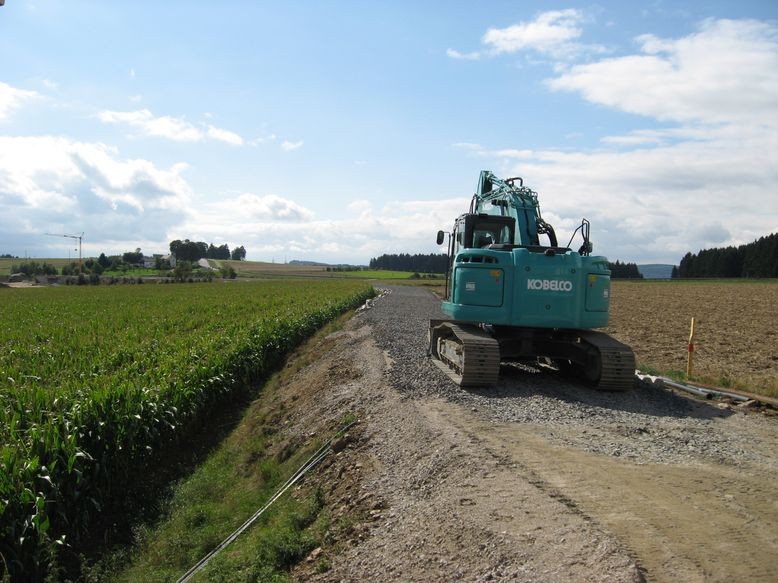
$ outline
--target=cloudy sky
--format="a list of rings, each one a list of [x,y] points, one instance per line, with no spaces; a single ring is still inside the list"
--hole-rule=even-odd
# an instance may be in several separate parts
[[[145,253],[166,252],[170,240],[181,238],[246,247],[248,260],[298,260],[363,263],[384,252],[436,252],[435,233],[466,210],[482,168],[504,176],[521,176],[539,195],[544,215],[565,242],[583,216],[591,221],[595,251],[623,261],[677,263],[686,251],[748,242],[778,230],[778,4],[774,0],[618,2],[345,2],[141,1],[129,2],[6,0],[0,19],[0,252],[32,257],[65,257],[75,252],[70,240],[45,235],[84,233],[84,255],[142,249]]]

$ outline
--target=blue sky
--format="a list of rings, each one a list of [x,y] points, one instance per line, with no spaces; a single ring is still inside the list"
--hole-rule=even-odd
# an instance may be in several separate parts
[[[62,257],[74,252],[67,241],[44,233],[84,233],[84,254],[115,253],[140,248],[147,253],[164,253],[170,240],[182,238],[247,247],[247,259],[365,263],[381,253],[438,251],[434,234],[466,209],[482,168],[504,176],[520,175],[539,195],[544,215],[565,242],[583,216],[591,221],[595,251],[623,261],[677,263],[686,251],[747,242],[778,230],[778,6],[775,2],[259,2],[127,2],[6,0],[0,15],[0,252],[33,257]]]

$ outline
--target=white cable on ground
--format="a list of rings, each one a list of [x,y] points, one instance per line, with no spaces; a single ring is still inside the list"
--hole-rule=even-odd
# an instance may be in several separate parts
[[[186,583],[207,565],[210,560],[214,557],[246,530],[279,498],[293,485],[324,458],[331,450],[331,445],[334,440],[345,433],[357,421],[353,421],[341,429],[327,442],[318,449],[276,492],[269,500],[236,530],[184,574],[176,583]]]
[[[708,398],[712,396],[718,395],[730,398],[733,400],[742,402],[749,400],[750,397],[745,396],[723,390],[715,389],[709,389],[681,383],[673,380],[666,377],[643,374],[636,370],[636,376],[641,379],[650,379],[652,382],[658,379],[664,384],[672,387],[681,390],[700,396]]]

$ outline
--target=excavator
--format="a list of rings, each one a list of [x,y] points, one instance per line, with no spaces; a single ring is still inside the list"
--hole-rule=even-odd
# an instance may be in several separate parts
[[[498,381],[501,362],[529,362],[542,365],[574,377],[600,390],[621,391],[629,389],[634,381],[635,357],[630,347],[602,332],[592,330],[609,325],[610,273],[606,257],[593,255],[589,222],[584,218],[574,232],[567,246],[559,246],[554,228],[541,217],[537,193],[524,185],[521,177],[501,179],[485,169],[481,174],[468,212],[457,217],[451,232],[438,231],[437,244],[442,246],[448,234],[448,267],[445,298],[440,307],[448,319],[430,320],[428,354],[443,372],[460,386],[490,386]],[[579,232],[583,241],[576,252],[569,247]]]

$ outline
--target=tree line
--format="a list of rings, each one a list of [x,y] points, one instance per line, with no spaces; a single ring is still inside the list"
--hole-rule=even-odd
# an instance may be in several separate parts
[[[644,276],[639,271],[637,264],[633,263],[621,263],[618,259],[615,263],[608,262],[608,267],[611,272],[611,277],[615,279],[643,279]]]
[[[228,244],[217,246],[200,241],[192,241],[185,239],[184,241],[176,240],[170,242],[169,247],[171,253],[175,256],[177,260],[194,262],[204,258],[210,259],[237,260],[244,260],[246,255],[246,249],[241,245],[230,251]]]
[[[369,265],[370,269],[382,269],[398,271],[406,271],[420,273],[433,273],[444,274],[448,269],[448,256],[444,254],[384,254],[376,258],[371,259]],[[608,263],[612,278],[629,278],[642,279],[643,277],[635,263],[623,263],[617,260],[616,263]]]
[[[695,254],[690,252],[685,255],[677,268],[673,267],[672,278],[778,278],[778,232],[762,237],[753,242],[736,247],[732,246],[718,248],[704,249]]]
[[[446,254],[412,254],[384,254],[376,258],[371,259],[369,265],[370,269],[379,269],[425,273],[446,273],[448,266],[448,258]]]

